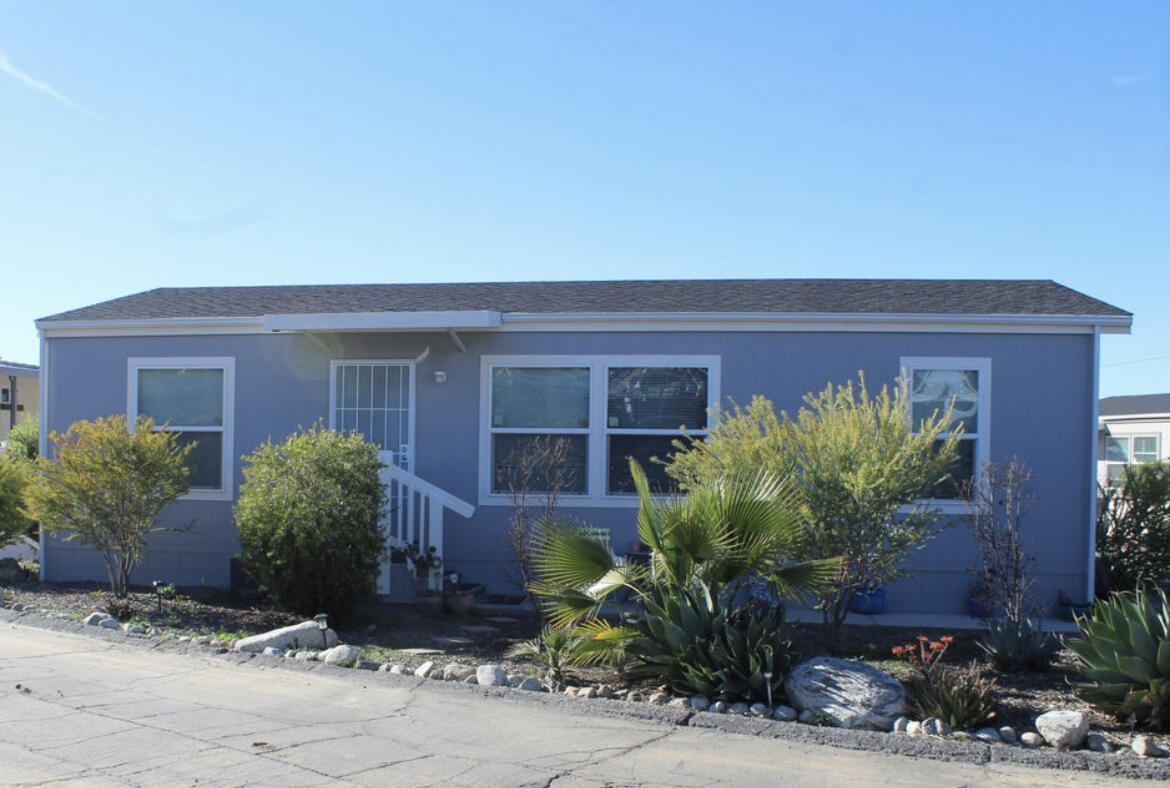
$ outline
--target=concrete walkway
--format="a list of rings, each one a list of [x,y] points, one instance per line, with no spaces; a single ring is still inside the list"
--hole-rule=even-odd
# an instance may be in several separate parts
[[[445,785],[466,786],[704,786],[708,785],[865,786],[1065,786],[1142,785],[1137,781],[1073,772],[1054,772],[1001,763],[975,765],[860,752],[637,719],[586,715],[587,703],[561,706],[482,696],[442,682],[412,681],[354,671],[319,670],[299,672],[193,654],[172,653],[108,639],[3,623],[0,627],[0,785],[159,786]]]

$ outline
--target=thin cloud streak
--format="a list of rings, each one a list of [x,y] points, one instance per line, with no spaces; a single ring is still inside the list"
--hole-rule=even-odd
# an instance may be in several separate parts
[[[0,50],[0,72],[9,75],[31,89],[44,94],[64,105],[76,111],[91,117],[98,118],[98,114],[71,100],[46,83],[35,78],[13,65],[4,52]]]
[[[1112,81],[1117,87],[1125,87],[1144,82],[1150,79],[1152,75],[1147,72],[1127,75],[1115,76]]]

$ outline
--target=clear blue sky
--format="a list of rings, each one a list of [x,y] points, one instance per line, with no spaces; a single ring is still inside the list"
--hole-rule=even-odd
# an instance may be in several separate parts
[[[1170,198],[1170,7],[1165,2],[684,4],[680,3],[426,3],[7,3],[0,12],[0,357],[36,361],[35,317],[158,286],[295,283],[764,276],[1052,278],[1136,313],[1133,336],[1103,339],[1102,394],[1170,391]]]

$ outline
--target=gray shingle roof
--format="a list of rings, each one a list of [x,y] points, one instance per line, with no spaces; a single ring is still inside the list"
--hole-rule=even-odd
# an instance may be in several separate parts
[[[756,280],[692,280],[336,285],[182,288],[160,288],[53,315],[44,321],[216,317],[258,317],[267,314],[491,310],[506,313],[799,313],[1126,316],[1130,313],[1049,280],[760,279]]]
[[[1102,398],[1099,402],[1098,416],[1115,416],[1170,413],[1170,392],[1159,394],[1129,395]]]

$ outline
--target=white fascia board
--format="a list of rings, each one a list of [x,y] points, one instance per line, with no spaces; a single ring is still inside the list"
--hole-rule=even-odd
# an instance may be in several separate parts
[[[1129,333],[1132,322],[1131,316],[1062,315],[962,315],[935,313],[909,314],[856,313],[510,313],[503,315],[502,331],[637,331],[652,330],[675,331],[855,331],[973,333],[1063,333],[1092,334],[1096,328],[1103,333]]]
[[[273,314],[263,316],[263,323],[265,331],[362,331],[497,328],[501,322],[501,313],[493,311],[478,310],[472,311],[365,312],[343,313]]]
[[[42,337],[146,336],[237,334],[263,333],[264,329],[262,319],[258,317],[200,317],[196,318],[170,318],[93,320],[77,321],[35,321],[36,328]]]

